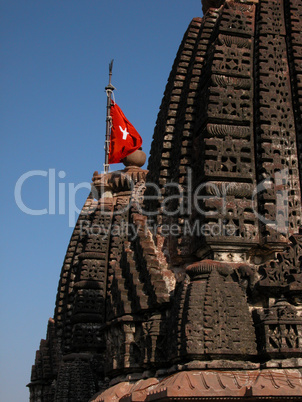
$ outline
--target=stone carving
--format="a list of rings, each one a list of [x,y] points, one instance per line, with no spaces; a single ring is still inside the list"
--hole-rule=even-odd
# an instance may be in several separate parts
[[[89,289],[80,289],[76,294],[74,302],[74,313],[80,313],[87,314],[91,313],[95,314],[98,313],[98,314],[103,312],[104,304],[104,296],[103,292],[99,290]]]
[[[243,138],[244,139],[250,140],[251,134],[251,130],[247,127],[241,126],[237,126],[222,124],[208,124],[207,127],[207,133],[214,136],[218,138],[222,138],[226,137],[232,139],[239,139]]]
[[[258,342],[261,353],[265,354],[266,357],[277,358],[297,356],[301,356],[302,348],[301,332],[302,328],[302,318],[297,316],[297,313],[294,307],[284,300],[280,299],[270,308],[266,309],[262,312],[257,314],[258,325],[260,328]]]
[[[106,372],[110,373],[111,371],[116,370],[123,368],[123,358],[125,351],[124,352],[125,340],[125,336],[122,330],[122,324],[115,326],[111,327],[107,333],[106,338],[106,357],[105,355],[106,367],[105,365]]]
[[[38,383],[38,385],[30,386],[31,396],[32,400],[37,400],[54,401],[54,399],[56,388],[56,380],[61,358],[62,358],[60,349],[55,331],[55,323],[53,319],[49,319],[47,331],[47,336],[46,340],[41,340],[40,347],[36,353],[35,364],[32,368],[31,382],[34,384]]]
[[[85,235],[85,231],[82,230],[82,227],[87,225],[91,220],[97,204],[92,198],[91,193],[87,199],[80,214],[70,241],[62,269],[58,290],[55,312],[55,319],[57,328],[61,331],[66,325],[66,318],[70,312],[70,305],[68,302],[68,296],[72,291],[74,284],[76,266],[78,265],[78,255],[83,251],[83,243],[86,239]]]
[[[232,2],[226,2],[220,23],[220,31],[228,34],[231,33],[239,36],[243,34],[243,36],[253,36],[254,23],[255,5],[239,4]]]
[[[230,275],[233,270],[231,265],[210,260],[204,260],[187,267],[187,272],[191,278],[191,282],[188,286],[185,293],[182,314],[179,318],[178,325],[182,327],[181,342],[182,357],[189,356],[192,360],[201,358],[208,359],[214,359],[220,356],[235,355],[246,356],[256,354],[255,336],[251,317],[248,311],[247,302],[243,293],[238,284],[231,279]],[[245,327],[240,326],[240,322],[245,322]]]
[[[46,340],[42,340],[32,372],[31,402],[44,402],[85,400],[106,401],[112,398],[117,401],[204,398],[211,400],[219,398],[273,398],[283,400],[301,398],[300,377],[296,369],[301,368],[302,238],[301,232],[302,126],[302,2],[298,0],[203,0],[205,18],[194,18],[183,38],[169,78],[155,128],[148,172],[137,166],[127,166],[123,171],[104,174],[94,173],[92,191],[84,205],[70,242],[61,274],[54,318],[50,323]],[[147,182],[157,185],[160,191],[155,198],[147,198],[153,191]],[[164,230],[175,225],[174,235]]]
[[[252,43],[251,39],[247,38],[243,38],[235,36],[221,34],[218,37],[218,42],[215,49],[212,71],[215,73],[230,74],[235,77],[250,77],[252,73],[251,53]]]
[[[91,323],[77,323],[73,325],[72,333],[71,337],[72,337],[71,343],[74,350],[78,350],[80,348],[86,350],[98,348],[102,347],[104,340],[102,335],[100,331],[101,325],[96,323]],[[89,319],[89,315],[86,317]]]
[[[58,376],[58,381],[56,385],[56,392],[53,401],[56,402],[60,402],[68,399],[73,401],[82,400],[88,400],[92,394],[96,392],[96,388],[95,379],[92,371],[91,362],[88,355],[83,354],[76,354],[72,358],[64,360],[61,365]]]
[[[204,15],[208,10],[210,8],[217,8],[226,0],[202,0],[202,8]]]
[[[288,216],[289,232],[293,234],[293,229],[300,225],[301,210],[300,205],[301,196],[299,186],[298,157],[297,158],[296,137],[294,123],[294,115],[291,103],[291,95],[289,73],[289,65],[287,59],[287,48],[285,34],[285,25],[283,7],[283,1],[279,0],[273,3],[265,1],[261,2],[258,15],[259,31],[259,51],[257,55],[259,61],[256,82],[258,88],[259,112],[258,149],[262,156],[258,160],[260,181],[269,178],[276,182],[275,172],[283,169],[285,178],[282,183],[285,187],[283,191],[288,191]],[[263,216],[270,221],[278,221],[278,207],[276,203],[278,189],[275,187],[261,195]],[[279,242],[283,239],[266,223],[262,230],[265,241],[274,242]],[[274,125],[277,132],[272,141],[267,130],[273,131]],[[278,20],[274,17],[278,15]]]
[[[285,18],[286,28],[288,33],[287,38],[287,48],[289,57],[291,61],[289,68],[291,79],[291,89],[294,108],[294,113],[297,136],[298,155],[300,164],[300,167],[302,163],[302,134],[302,97],[301,93],[302,79],[302,69],[301,65],[302,55],[301,49],[302,35],[300,27],[302,15],[302,4],[297,0],[291,0],[286,3],[285,10]],[[300,173],[300,183],[302,183],[302,178]]]
[[[89,259],[85,259],[82,261],[81,268],[81,273],[80,280],[96,280],[104,282],[105,277],[105,273],[101,271],[99,271],[98,267],[99,263],[98,265],[99,260]]]
[[[301,280],[302,272],[302,234],[290,237],[291,243],[284,252],[277,253],[276,258],[271,260],[260,266],[259,271],[262,275],[262,277],[259,282],[259,286],[267,291],[271,292],[273,294],[282,295],[280,294],[295,292],[302,289],[298,284]]]

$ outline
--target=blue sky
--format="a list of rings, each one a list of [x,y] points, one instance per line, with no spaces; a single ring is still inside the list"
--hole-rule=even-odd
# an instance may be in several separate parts
[[[148,154],[158,111],[169,73],[184,32],[192,18],[202,16],[201,0],[0,0],[2,18],[0,30],[2,52],[1,77],[1,124],[2,143],[1,150],[2,221],[1,242],[2,251],[1,278],[1,348],[0,399],[5,402],[26,401],[29,394],[25,385],[29,382],[31,367],[41,338],[45,338],[48,318],[53,316],[57,288],[61,267],[72,230],[72,218],[68,212],[68,204],[74,200],[70,188],[86,183],[75,195],[76,206],[80,209],[88,193],[87,187],[95,170],[101,171],[103,167],[106,103],[104,88],[108,81],[108,63],[114,59],[112,84],[116,87],[115,100],[143,138],[143,149]],[[15,188],[20,176],[29,175],[17,192],[19,204],[44,214],[32,215],[21,211],[15,200]],[[49,204],[49,179],[54,190]],[[61,211],[59,211],[59,188],[61,197]],[[122,166],[113,164],[112,171]]]

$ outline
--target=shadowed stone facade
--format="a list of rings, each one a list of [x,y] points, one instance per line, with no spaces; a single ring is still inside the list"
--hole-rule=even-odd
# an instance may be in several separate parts
[[[123,171],[94,175],[92,189],[80,215],[68,247],[60,278],[54,317],[49,321],[46,341],[42,340],[34,362],[30,385],[30,402],[147,401],[198,400],[302,401],[302,242],[301,221],[302,133],[302,0],[203,0],[204,18],[193,18],[179,48],[166,88],[157,121],[147,171],[139,168],[140,151],[133,155]]]

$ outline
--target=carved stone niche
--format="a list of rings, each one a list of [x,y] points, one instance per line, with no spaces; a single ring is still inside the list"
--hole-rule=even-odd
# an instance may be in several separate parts
[[[135,166],[129,166],[124,169],[120,171],[113,172],[105,174],[100,174],[96,171],[93,176],[92,181],[92,191],[95,198],[105,198],[104,201],[110,208],[110,202],[109,198],[113,197],[113,195],[119,192],[123,192],[132,191],[136,183],[140,182],[144,182],[146,180],[147,170],[144,170],[139,167]]]
[[[299,298],[302,292],[302,235],[300,233],[290,237],[290,242],[284,251],[276,253],[276,257],[268,261],[264,264],[260,265],[259,270],[261,277],[257,285],[260,291],[267,295],[270,295],[274,297],[279,297],[282,295]]]
[[[96,350],[102,350],[104,346],[104,336],[102,332],[102,324],[95,322],[78,322],[73,325],[72,329],[71,340],[72,348],[74,351],[78,351],[85,350],[83,351]]]
[[[116,320],[106,331],[105,373],[110,376],[114,376],[118,374],[136,371],[141,371],[143,360],[143,347],[142,343],[143,333],[140,322],[135,322],[131,316],[125,316]]]
[[[289,304],[284,298],[279,298],[272,307],[259,312],[255,312],[256,330],[258,337],[259,352],[266,358],[282,358],[299,357],[302,353],[302,317],[298,317],[295,307]]]
[[[192,281],[188,286],[184,296],[183,310],[179,317],[178,325],[182,327],[180,339],[181,358],[187,360],[211,360],[224,359],[242,361],[256,355],[256,340],[252,320],[245,295],[238,283],[234,282],[231,276],[233,270],[231,264],[210,260],[203,260],[187,267],[187,273]]]

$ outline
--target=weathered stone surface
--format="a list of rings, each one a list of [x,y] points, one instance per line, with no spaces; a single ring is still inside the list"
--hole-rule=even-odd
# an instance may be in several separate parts
[[[137,165],[104,175],[94,173],[92,190],[82,210],[70,241],[61,273],[54,317],[49,322],[46,340],[42,340],[32,370],[30,393],[31,402],[115,401],[222,400],[244,400],[301,401],[302,333],[302,265],[301,204],[302,150],[302,6],[301,0],[203,0],[204,18],[194,18],[183,38],[168,81],[155,128],[148,173]]]
[[[201,371],[197,370],[180,372],[162,379],[157,385],[156,383],[157,379],[153,378],[146,381],[140,381],[133,385],[128,382],[125,382],[113,387],[101,394],[91,400],[91,402],[102,402],[113,401],[128,402],[188,400],[205,401],[214,400],[218,398],[225,400],[248,400],[255,401],[265,399],[277,401],[285,401],[290,400],[297,401],[301,400],[302,387],[301,374],[298,370],[285,370],[272,369],[268,370],[251,370],[237,371],[233,370],[225,372],[221,372],[206,370]]]

